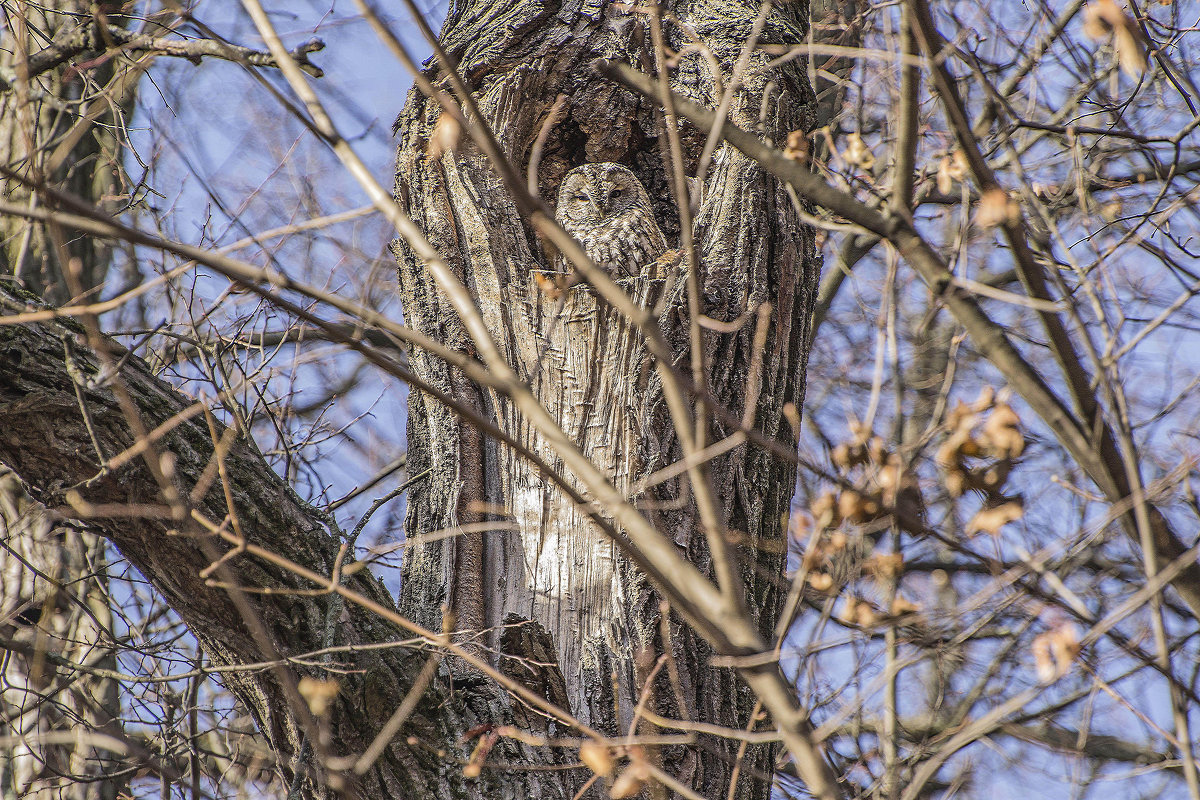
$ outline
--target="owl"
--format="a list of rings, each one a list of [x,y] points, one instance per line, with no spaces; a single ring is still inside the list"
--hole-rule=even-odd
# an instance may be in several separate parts
[[[588,257],[615,277],[638,275],[646,265],[651,264],[669,249],[658,225],[646,190],[631,170],[617,163],[589,163],[574,168],[565,175],[559,189],[556,210],[556,221],[569,233],[578,240]],[[560,255],[557,264],[565,270],[570,266]]]

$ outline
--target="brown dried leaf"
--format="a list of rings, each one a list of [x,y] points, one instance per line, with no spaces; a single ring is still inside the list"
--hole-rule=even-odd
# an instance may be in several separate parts
[[[467,778],[476,778],[481,774],[483,765],[489,753],[499,739],[498,732],[490,731],[480,736],[468,762],[463,769],[463,775]]]
[[[905,467],[899,455],[893,454],[887,457],[885,466],[881,468],[876,478],[876,482],[882,491],[882,498],[885,506],[894,508],[897,504],[897,497],[903,493],[915,491],[918,487],[916,475],[909,469]]]
[[[977,420],[977,415],[970,407],[960,401],[958,401],[952,409],[947,414],[946,426],[948,430],[954,431],[973,428]]]
[[[808,574],[807,581],[814,590],[821,592],[828,592],[833,586],[833,580],[832,576],[826,573],[818,572]]]
[[[838,445],[831,451],[830,458],[832,463],[843,470],[847,470],[858,462],[857,454],[862,448],[851,448],[850,444],[843,443]]]
[[[971,472],[970,479],[970,485],[989,494],[997,493],[1003,486],[1011,471],[1011,461],[1002,461]]]
[[[990,408],[995,401],[996,391],[992,386],[986,385],[981,388],[979,395],[970,408],[977,412],[982,412]]]
[[[327,714],[332,703],[341,688],[338,680],[324,680],[313,678],[309,676],[303,676],[298,683],[297,689],[312,713],[316,716],[321,717]]]
[[[864,562],[864,569],[878,580],[893,581],[903,573],[904,560],[902,555],[897,553],[875,553]]]
[[[899,594],[897,594],[892,601],[890,608],[890,614],[894,617],[898,617],[919,612],[920,606]]]
[[[954,190],[954,185],[959,184],[967,178],[967,156],[960,150],[956,150],[937,163],[937,191],[947,195]]]
[[[945,157],[940,160],[936,176],[936,185],[939,193],[944,195],[949,194],[952,190],[954,185],[954,181],[950,174],[950,161],[949,157]]]
[[[1007,459],[1017,458],[1023,453],[1025,442],[1021,429],[1021,420],[1014,410],[1005,402],[997,401],[983,426],[982,433],[992,454]]]
[[[610,796],[615,800],[631,797],[639,793],[647,782],[650,776],[650,771],[644,757],[639,748],[633,748],[630,752],[631,764],[617,776],[609,790]]]
[[[815,530],[815,520],[811,514],[802,510],[798,510],[793,513],[784,517],[784,524],[789,535],[797,541],[803,542],[809,540]]]
[[[1144,39],[1141,31],[1135,20],[1131,17],[1113,0],[1092,0],[1083,11],[1084,33],[1094,39],[1101,39],[1111,35],[1118,62],[1122,70],[1131,77],[1138,78],[1145,70],[1147,65]]]
[[[882,619],[882,615],[870,602],[850,595],[845,601],[841,617],[844,622],[866,628],[875,627]]]
[[[1051,683],[1066,674],[1080,650],[1079,631],[1073,623],[1064,623],[1036,637],[1033,642],[1032,647],[1036,670],[1039,680],[1045,683]]]
[[[991,228],[1003,224],[1015,222],[1020,219],[1020,204],[999,187],[993,187],[982,193],[975,216],[975,225],[984,228]]]
[[[596,741],[588,741],[581,745],[579,753],[580,761],[597,775],[608,777],[614,769],[614,761],[610,748],[606,745]]]
[[[961,464],[964,458],[981,455],[982,449],[969,428],[955,429],[939,447],[936,454],[937,462],[944,467],[956,467]]]
[[[967,175],[967,165],[965,155],[961,150],[956,150],[949,156],[943,157],[939,162],[936,178],[938,191],[943,195],[951,192],[955,183],[961,183]]]
[[[837,500],[833,492],[827,491],[820,495],[812,504],[809,511],[819,528],[829,528],[836,527],[841,520],[837,510]]]
[[[967,473],[963,470],[956,468],[952,468],[947,470],[944,476],[943,481],[949,495],[954,498],[961,497],[971,485]]]
[[[559,275],[551,278],[540,272],[533,272],[535,282],[539,290],[551,300],[556,300],[560,298],[566,290],[567,286],[567,275]]]
[[[795,130],[788,133],[785,146],[783,152],[784,157],[804,164],[808,163],[811,156],[811,143],[806,132],[799,130]]]
[[[860,524],[877,517],[881,510],[878,500],[874,497],[866,495],[852,489],[846,489],[838,497],[837,506],[840,517],[856,524]]]
[[[427,146],[427,155],[432,160],[438,160],[444,153],[456,151],[462,132],[460,122],[447,112],[442,112],[439,116],[432,135]]]
[[[981,510],[967,523],[966,534],[969,536],[981,531],[986,532],[992,535],[997,535],[1003,526],[1008,523],[1019,519],[1023,516],[1024,510],[1023,500],[1018,497]]]
[[[875,165],[875,157],[859,133],[854,132],[847,135],[847,146],[842,153],[842,157],[848,164],[868,170]]]
[[[794,402],[789,401],[784,404],[782,408],[782,413],[792,430],[794,435],[798,436],[801,429],[801,418],[800,413]]]

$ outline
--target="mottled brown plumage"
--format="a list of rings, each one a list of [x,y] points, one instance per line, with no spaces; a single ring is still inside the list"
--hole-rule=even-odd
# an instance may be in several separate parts
[[[666,241],[658,225],[646,190],[632,171],[620,164],[606,162],[580,165],[567,173],[560,185],[556,210],[556,219],[562,227],[579,241],[587,255],[598,265],[616,277],[639,274],[667,250]],[[570,266],[559,256],[559,266],[565,270]]]

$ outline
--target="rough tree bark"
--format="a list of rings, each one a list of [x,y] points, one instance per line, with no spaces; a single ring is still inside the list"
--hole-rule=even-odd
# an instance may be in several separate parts
[[[0,461],[9,465],[31,495],[53,513],[75,516],[78,508],[67,503],[65,491],[74,486],[95,509],[86,529],[110,540],[186,622],[215,666],[238,666],[298,656],[335,645],[366,645],[411,640],[412,633],[380,616],[392,610],[391,598],[366,569],[344,577],[341,585],[377,607],[310,592],[321,586],[253,553],[238,554],[197,519],[230,525],[220,481],[203,478],[208,491],[188,502],[214,456],[213,438],[197,403],[158,378],[138,357],[125,358],[115,376],[97,380],[102,364],[77,325],[48,323],[0,326]],[[453,691],[443,678],[434,681],[404,728],[367,772],[356,778],[330,758],[362,754],[413,685],[428,658],[412,646],[338,653],[329,673],[310,656],[303,663],[224,673],[220,678],[252,714],[284,780],[307,797],[332,798],[342,785],[364,797],[570,798],[569,785],[581,783],[580,770],[548,773],[491,768],[474,781],[464,777],[462,733],[480,724],[517,723],[496,684],[478,679],[470,692]],[[303,504],[251,447],[235,437],[223,460],[244,540],[329,580],[339,556],[339,542],[320,513]],[[182,511],[164,506],[158,477],[140,456],[105,474],[100,466],[137,441],[114,386],[126,393],[145,429],[168,423],[169,433],[156,439],[154,461],[169,452]],[[296,693],[296,682],[303,676],[338,679],[341,689],[328,715],[316,721]],[[493,752],[496,762],[537,765],[560,758],[546,748],[524,748],[504,739]],[[0,316],[27,308],[26,303],[0,284]],[[229,569],[206,578],[205,569],[224,555]],[[64,663],[52,652],[44,658],[70,676],[70,654]],[[101,339],[110,359],[122,360],[123,348]],[[35,650],[9,641],[28,656]],[[230,586],[260,591],[240,593]]]
[[[409,503],[405,531],[410,538],[473,523],[472,533],[408,548],[403,610],[430,626],[441,604],[456,610],[460,629],[478,630],[503,665],[603,732],[627,730],[649,670],[662,652],[673,656],[676,682],[664,668],[652,696],[662,714],[746,727],[754,700],[731,672],[708,667],[711,650],[672,615],[664,627],[657,594],[567,498],[509,450],[481,437],[440,405],[414,390],[410,402],[408,469],[430,476]],[[540,289],[535,275],[549,263],[494,169],[464,138],[457,151],[430,155],[440,106],[414,90],[401,117],[396,196],[472,292],[505,356],[581,448],[625,490],[681,455],[639,336],[585,287],[571,290],[562,306]],[[671,196],[661,109],[593,74],[591,61],[609,57],[654,69],[646,10],[589,2],[505,2],[456,3],[442,30],[441,39],[508,158],[523,174],[557,97],[566,96],[561,117],[550,127],[538,173],[540,195],[551,199],[563,173],[581,162],[618,161],[632,168],[647,186],[669,239],[679,233],[678,211]],[[782,407],[802,400],[807,327],[818,269],[812,238],[782,188],[737,151],[722,145],[708,168],[695,225],[702,313],[721,321],[744,320],[736,332],[703,334],[708,394],[741,419],[749,372],[761,357],[762,385],[754,419],[761,433],[786,443],[792,441]],[[748,602],[766,637],[775,620],[784,558],[781,519],[788,514],[795,468],[744,444],[710,463],[726,526],[733,532]],[[761,51],[752,56],[730,109],[730,119],[776,141],[810,123],[812,96],[802,62],[767,71]],[[702,0],[667,4],[666,40],[673,52],[699,42],[721,66],[720,86],[726,86],[761,10],[756,3]],[[471,339],[417,258],[399,243],[401,292],[409,325],[469,352]],[[437,360],[414,350],[409,363],[432,384],[497,421],[500,427],[555,465],[554,452],[505,400],[458,378]],[[692,560],[711,573],[711,558],[683,482],[672,481],[634,497]],[[672,771],[705,796],[724,796],[737,744],[714,739],[696,749],[662,754]],[[676,366],[687,372],[686,298],[680,281],[665,299],[662,282],[643,277],[625,283],[643,306],[664,300],[660,324],[676,348]],[[722,98],[705,56],[693,46],[672,74],[675,89],[715,108]],[[805,41],[805,4],[767,8],[758,44],[791,45]],[[752,746],[739,796],[766,797],[774,749]],[[754,311],[765,302],[772,306],[766,351],[753,352]],[[686,127],[681,130],[688,174],[694,176],[705,139]],[[707,426],[706,441],[719,441],[737,427],[719,419]],[[544,650],[556,655],[556,666],[523,667]]]
[[[111,343],[101,344],[121,365],[118,380],[97,380],[102,365],[79,326],[40,323],[0,328],[0,456],[34,499],[58,513],[72,514],[63,489],[76,486],[94,509],[87,528],[111,540],[186,621],[215,665],[238,666],[343,645],[391,642],[411,635],[354,602],[296,593],[315,584],[250,551],[226,561],[237,586],[273,589],[245,594],[201,575],[230,545],[195,520],[229,519],[219,485],[187,500],[213,458],[212,436],[193,404]],[[736,726],[748,724],[752,697],[731,671],[709,668],[707,646],[661,609],[650,587],[542,476],[414,390],[410,430],[410,474],[430,473],[411,493],[408,533],[416,535],[468,522],[513,518],[520,532],[448,539],[412,548],[402,606],[408,615],[436,630],[443,603],[456,609],[462,626],[488,631],[502,671],[613,734],[625,725],[654,656],[670,648],[679,685],[655,684],[654,703],[666,714]],[[474,290],[509,358],[584,447],[624,488],[679,456],[638,338],[582,288],[561,312],[529,282],[546,258],[486,164],[469,148],[436,161],[425,154],[438,111],[414,95],[403,118],[397,195]],[[595,76],[587,65],[596,57],[615,57],[653,68],[643,17],[613,5],[470,3],[454,7],[442,34],[512,160],[524,169],[532,142],[559,92],[568,96],[567,114],[552,131],[542,163],[540,191],[549,197],[564,171],[580,161],[617,160],[631,165],[651,190],[664,231],[679,233],[660,150],[663,132],[653,106]],[[762,353],[752,346],[753,316],[734,333],[705,333],[707,392],[733,414],[709,424],[708,442],[728,436],[745,410],[744,389],[752,364],[762,364],[754,424],[765,436],[792,441],[782,408],[802,399],[807,324],[817,271],[812,238],[780,186],[738,153],[721,146],[708,171],[696,220],[702,311],[726,323],[771,302],[769,337]],[[571,754],[501,740],[479,779],[463,775],[461,734],[480,725],[546,726],[498,685],[454,662],[436,678],[403,732],[368,771],[352,780],[356,794],[379,797],[572,797],[589,775],[580,768],[537,770],[569,760]],[[330,758],[362,752],[414,684],[426,658],[399,647],[338,655],[340,693],[327,717],[314,720],[295,692],[298,676],[328,674],[313,663],[228,673],[223,680],[253,714],[283,776],[306,796],[332,797],[345,777]],[[794,468],[744,444],[712,462],[712,478],[739,557],[749,605],[767,635],[774,620],[783,561],[782,530],[794,484]],[[287,556],[316,575],[332,575],[340,544],[322,516],[300,502],[250,448],[236,441],[224,458],[241,530],[249,544]],[[730,118],[775,140],[806,124],[811,95],[801,66],[762,71],[764,56],[755,54],[731,105]],[[721,63],[723,86],[755,25],[758,6],[709,0],[670,9]],[[535,451],[553,456],[501,398],[483,392],[423,352],[413,352],[412,364],[430,384],[473,406]],[[464,350],[469,340],[416,263],[401,252],[401,277],[408,322]],[[124,387],[147,431],[175,417],[156,449],[172,454],[170,477],[182,504],[165,511],[159,486],[167,476],[138,458],[105,475],[100,466],[136,441],[115,387]],[[664,752],[669,769],[706,796],[725,796],[734,757],[727,741],[709,737],[698,748]],[[712,567],[689,500],[676,481],[642,495],[647,512],[704,569]],[[680,61],[676,88],[715,107],[720,98],[702,55],[693,50]],[[764,44],[803,42],[803,3],[769,11],[758,40]],[[775,749],[752,746],[742,764],[739,797],[766,797]],[[666,295],[661,324],[686,365],[682,283]],[[389,599],[364,570],[343,578],[343,585],[388,611]],[[663,282],[635,279],[630,286],[646,304],[663,295]],[[683,128],[688,172],[695,169],[703,138]],[[678,51],[689,42],[671,22],[667,42]],[[130,503],[146,516],[104,516]],[[5,289],[4,314],[24,306]],[[530,658],[548,665],[531,674]]]
[[[137,75],[108,61],[72,78],[68,65],[29,76],[25,57],[67,37],[94,29],[88,1],[58,0],[6,11],[0,46],[0,131],[0,164],[29,177],[39,177],[115,212],[119,206],[122,145],[118,133],[129,119]],[[0,463],[0,621],[4,633],[104,669],[115,667],[115,652],[103,645],[112,638],[103,540],[51,516],[25,492],[14,475]],[[3,749],[0,759],[0,797],[57,798],[64,800],[114,800],[128,786],[118,764],[86,744],[39,746],[38,734],[83,725],[109,733],[119,728],[120,702],[116,681],[92,676],[69,682],[42,665],[12,654],[0,664],[0,734],[24,736],[22,745]],[[52,303],[63,303],[71,296],[47,228],[16,217],[0,217],[0,275],[16,280]],[[77,279],[84,290],[103,284],[111,262],[110,243],[94,238],[68,237],[66,248],[77,261]],[[28,189],[16,182],[0,179],[0,193],[8,201],[37,205]],[[127,24],[121,17],[110,20],[115,25]]]

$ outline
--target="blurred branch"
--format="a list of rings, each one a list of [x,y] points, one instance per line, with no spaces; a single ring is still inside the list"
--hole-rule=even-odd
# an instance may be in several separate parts
[[[1075,460],[1113,504],[1130,498],[1128,477],[1113,446],[1098,451],[1092,429],[1082,423],[1014,344],[1006,330],[988,315],[972,292],[953,275],[943,259],[906,218],[878,212],[809,171],[807,166],[789,158],[754,135],[727,121],[722,130],[723,137],[769,172],[793,187],[800,195],[891,242],[964,327],[976,345],[1061,442]],[[657,91],[650,78],[625,64],[599,59],[594,65],[602,75],[649,98],[657,98]],[[1164,559],[1176,559],[1187,550],[1157,507],[1146,502],[1157,552]],[[1200,619],[1200,564],[1189,564],[1172,584],[1196,616]],[[676,95],[676,110],[704,132],[715,125],[713,112]],[[1131,510],[1125,510],[1126,527],[1137,542],[1137,526]],[[1076,393],[1087,390],[1086,378],[1076,375],[1083,383],[1072,384]],[[1091,424],[1103,424],[1102,418],[1088,414]],[[1111,432],[1101,438],[1111,442]]]
[[[180,337],[181,343],[174,351],[174,361],[185,361],[196,357],[201,350],[221,350],[225,349],[254,350],[275,347],[282,344],[301,344],[309,342],[331,342],[340,343],[349,340],[362,340],[377,348],[396,351],[401,363],[406,363],[406,355],[401,344],[395,338],[377,329],[365,328],[362,324],[349,323],[330,323],[326,329],[290,327],[284,330],[268,331],[233,337],[221,337],[215,340],[201,341]],[[144,334],[150,331],[130,331],[131,334]]]
[[[110,24],[105,26],[89,25],[73,31],[29,57],[28,74],[32,78],[72,60],[83,61],[76,67],[82,70],[104,62],[121,52],[142,53],[182,58],[198,65],[205,56],[261,67],[278,67],[277,62],[271,54],[245,47],[210,39],[177,39],[132,32]],[[303,71],[314,77],[323,77],[323,71],[308,60],[309,54],[323,50],[326,44],[318,38],[313,38],[288,52]],[[0,93],[11,91],[14,76],[0,75]]]

